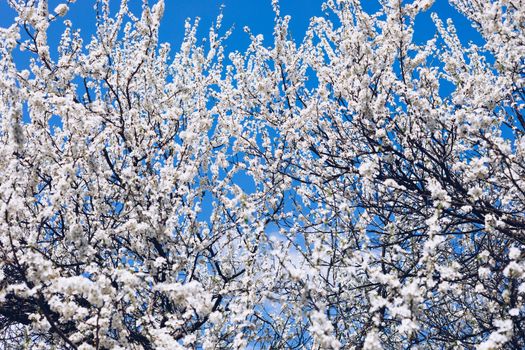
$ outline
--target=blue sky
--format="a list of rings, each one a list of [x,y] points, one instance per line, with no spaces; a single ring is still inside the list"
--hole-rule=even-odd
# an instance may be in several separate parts
[[[247,47],[249,42],[248,37],[243,31],[243,26],[249,26],[254,33],[262,33],[269,39],[273,28],[273,15],[271,0],[244,1],[240,0],[165,0],[165,13],[160,34],[162,42],[170,42],[175,48],[181,43],[184,30],[184,23],[187,18],[201,17],[200,34],[207,35],[207,30],[219,14],[221,6],[224,6],[224,30],[234,25],[235,29],[231,39],[226,43],[231,50],[241,50]],[[281,5],[283,13],[293,15],[292,29],[294,36],[298,38],[302,37],[307,27],[309,18],[315,15],[321,15],[321,0],[284,0]],[[95,27],[95,13],[93,9],[94,0],[79,0],[71,6],[67,17],[72,20],[74,27],[82,29],[85,34],[90,35]],[[4,27],[10,25],[15,14],[9,7],[6,0],[0,0],[0,26]],[[140,9],[142,0],[129,0],[130,4]],[[50,10],[63,1],[55,0],[49,0],[49,6]],[[120,1],[110,0],[111,4],[119,5]],[[156,1],[150,0],[151,5]]]
[[[184,21],[188,18],[201,17],[200,35],[204,36],[220,11],[221,6],[224,6],[224,26],[225,30],[233,25],[235,29],[232,36],[226,43],[228,51],[238,50],[243,51],[249,43],[248,36],[243,30],[243,26],[249,26],[254,34],[263,34],[268,45],[270,45],[274,16],[270,0],[165,0],[166,9],[161,28],[160,36],[161,42],[169,42],[174,49],[178,48],[183,37]],[[436,0],[431,10],[420,15],[416,23],[416,41],[424,40],[433,36],[435,29],[430,17],[430,12],[437,12],[442,19],[452,18],[464,42],[473,41],[481,43],[480,37],[471,27],[469,22],[460,14],[448,4],[447,0]],[[308,26],[309,18],[323,15],[321,8],[322,0],[280,0],[281,13],[292,15],[291,28],[291,33],[297,41],[301,40]],[[95,13],[93,9],[94,0],[78,0],[72,6],[67,17],[72,20],[75,28],[82,28],[86,42],[95,27]],[[0,26],[5,27],[11,24],[15,13],[7,6],[8,0],[0,0]],[[365,8],[377,8],[377,0],[364,0]],[[132,7],[140,8],[143,0],[129,0]],[[49,0],[49,8],[54,9],[62,0]],[[51,30],[60,31],[62,25],[52,25]],[[120,0],[110,0],[111,4],[118,6]]]
[[[201,21],[199,33],[201,37],[206,37],[208,33],[208,28],[212,25],[223,6],[223,33],[234,25],[233,35],[226,41],[226,51],[230,52],[236,50],[245,51],[249,44],[249,37],[242,29],[247,25],[254,34],[264,34],[266,45],[271,46],[274,21],[274,15],[270,0],[165,0],[165,13],[160,29],[160,42],[170,42],[172,49],[172,56],[176,52],[183,39],[185,19],[200,17]],[[433,37],[435,33],[435,27],[430,17],[431,12],[436,12],[441,19],[453,18],[458,33],[464,44],[473,41],[478,44],[483,44],[481,38],[468,21],[444,0],[436,0],[432,8],[428,11],[419,15],[416,21],[415,34],[415,42],[423,42]],[[290,32],[296,41],[301,41],[308,26],[309,20],[312,16],[323,16],[321,6],[324,0],[280,0],[281,15],[291,15]],[[80,28],[86,44],[95,30],[95,12],[93,8],[96,0],[77,0],[70,8],[67,16],[73,23],[73,28]],[[8,0],[0,0],[0,27],[6,27],[12,23],[15,13],[8,5]],[[56,46],[64,26],[60,23],[53,23],[50,28],[49,38],[51,46]],[[15,52],[15,60],[19,68],[26,68],[29,63],[27,53]],[[373,9],[378,7],[378,0],[361,0],[366,9]],[[129,0],[130,7],[135,8],[138,15],[143,0]],[[49,9],[53,9],[66,0],[49,0]],[[110,0],[110,4],[117,8],[121,0]],[[157,0],[150,0],[150,4],[154,4]]]

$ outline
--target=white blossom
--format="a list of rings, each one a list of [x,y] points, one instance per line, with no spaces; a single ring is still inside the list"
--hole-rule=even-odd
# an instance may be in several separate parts
[[[65,16],[69,9],[67,5],[65,4],[60,4],[55,7],[54,12],[59,16]]]
[[[294,19],[271,0],[275,16],[272,36],[244,30],[250,45],[232,53],[228,39],[234,29],[223,30],[223,13],[203,35],[198,19],[185,22],[182,44],[173,50],[159,39],[163,15],[171,1],[144,1],[142,7],[128,1],[97,0],[93,11],[82,14],[96,25],[88,34],[74,18],[75,1],[64,1],[53,9],[46,1],[8,1],[15,14],[0,34],[0,348],[69,349],[282,349],[525,348],[524,329],[525,264],[521,254],[525,238],[525,107],[525,7],[521,0],[449,0],[458,13],[453,19],[431,0],[381,1],[375,7],[356,0],[327,0],[302,37],[293,30]],[[463,27],[463,20],[474,25],[472,37]]]

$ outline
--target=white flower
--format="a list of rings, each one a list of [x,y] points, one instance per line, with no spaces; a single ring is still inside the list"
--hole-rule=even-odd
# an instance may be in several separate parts
[[[377,163],[372,160],[367,160],[362,163],[359,167],[359,174],[365,178],[366,179],[372,179],[375,175],[378,168]]]
[[[472,206],[468,205],[464,205],[466,206],[463,206],[462,205],[461,210],[466,213],[470,213],[472,210],[473,209]]]
[[[59,4],[59,5],[55,7],[54,12],[59,16],[63,16],[68,12],[69,8],[66,4]]]
[[[468,191],[468,195],[474,200],[477,200],[482,196],[483,192],[481,188],[477,186],[472,188],[471,187]]]
[[[400,332],[405,334],[410,335],[412,334],[419,329],[419,326],[412,320],[408,318],[406,318],[401,321],[401,324],[398,329],[399,329]]]
[[[363,346],[363,350],[379,350],[383,348],[381,344],[380,338],[378,333],[376,329],[373,329],[367,333]]]
[[[446,208],[450,207],[451,197],[450,197],[445,189],[443,189],[440,183],[434,179],[430,179],[428,182],[428,189],[430,190],[432,197],[434,201],[434,206],[437,207]]]
[[[511,247],[509,250],[509,258],[513,260],[518,260],[521,255],[521,250],[519,248],[515,247]]]
[[[503,272],[505,276],[510,277],[521,277],[523,274],[523,266],[514,261],[511,261],[504,270]]]
[[[509,338],[512,334],[513,324],[511,320],[494,320],[494,326],[497,327],[497,330],[491,333],[488,339],[484,342],[478,345],[477,348],[479,350],[493,350],[502,349],[505,343],[509,342]]]
[[[478,270],[478,274],[480,278],[484,279],[488,277],[489,277],[490,273],[490,269],[485,267],[480,267]]]
[[[333,327],[331,323],[323,312],[319,311],[313,311],[310,315],[311,325],[309,329],[313,336],[315,340],[322,348],[329,349],[340,349],[340,343],[334,338],[333,334]]]
[[[384,128],[380,128],[376,130],[375,136],[380,139],[385,138],[387,135],[386,130]]]

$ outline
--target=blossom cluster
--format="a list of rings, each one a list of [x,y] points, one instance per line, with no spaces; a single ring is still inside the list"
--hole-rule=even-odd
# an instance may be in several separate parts
[[[434,11],[433,0],[384,0],[376,12],[366,11],[358,0],[327,0],[322,9],[326,16],[312,18],[305,36],[297,43],[289,32],[290,17],[281,14],[278,1],[272,1],[276,19],[271,45],[246,28],[252,42],[244,52],[226,52],[225,43],[231,32],[222,30],[220,14],[204,42],[199,39],[198,20],[186,22],[184,39],[178,52],[158,40],[165,1],[145,2],[139,14],[129,9],[126,0],[114,12],[109,0],[96,0],[96,33],[89,39],[68,19],[74,0],[49,8],[48,1],[9,0],[17,15],[10,27],[0,29],[0,347],[46,349],[396,349],[409,348],[524,349],[525,343],[525,2],[521,0],[450,0],[451,4],[471,22],[483,40],[482,46],[464,42],[451,21],[432,14],[435,35],[424,43],[415,40],[415,23],[424,11]]]

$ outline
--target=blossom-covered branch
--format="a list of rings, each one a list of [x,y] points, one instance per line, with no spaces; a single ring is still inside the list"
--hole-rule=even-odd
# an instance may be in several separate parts
[[[522,0],[454,0],[450,3],[470,20],[483,39],[484,45],[464,44],[452,21],[433,13],[434,37],[423,43],[414,41],[415,21],[425,11],[433,11],[433,1],[382,1],[378,12],[365,11],[358,0],[328,0],[324,6],[325,16],[312,18],[306,36],[299,43],[289,34],[289,19],[274,0],[275,23],[272,46],[265,46],[263,37],[245,29],[252,42],[245,52],[225,52],[224,43],[231,32],[221,29],[222,14],[203,43],[198,39],[198,21],[186,23],[184,41],[176,53],[157,39],[165,4],[161,0],[135,14],[123,0],[116,13],[111,13],[108,0],[95,2],[96,32],[88,41],[67,17],[74,0],[49,10],[47,1],[8,0],[17,15],[12,26],[0,29],[0,340],[4,348],[119,349],[366,349],[435,348],[522,349],[525,345],[524,305],[525,243],[525,5]],[[47,39],[52,26],[63,27],[58,47],[51,47]],[[28,59],[23,68],[13,55],[21,49]]]

